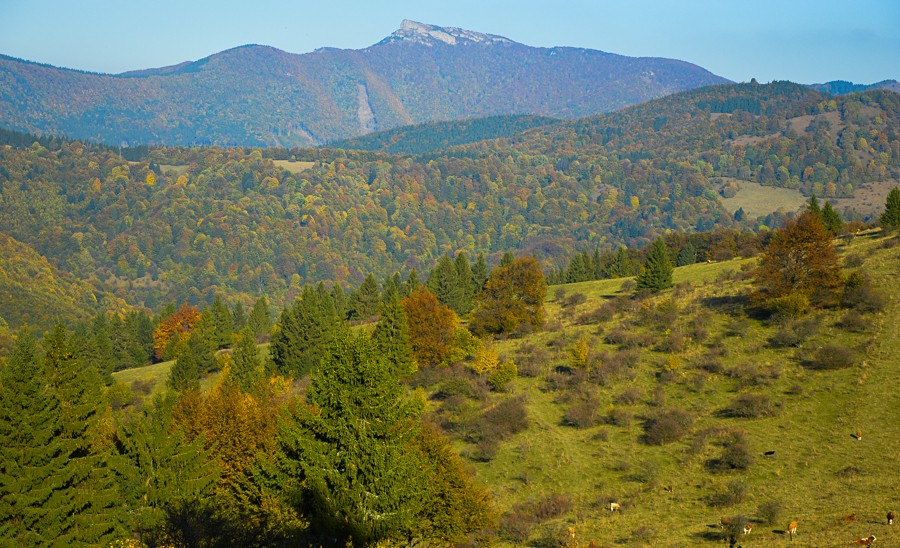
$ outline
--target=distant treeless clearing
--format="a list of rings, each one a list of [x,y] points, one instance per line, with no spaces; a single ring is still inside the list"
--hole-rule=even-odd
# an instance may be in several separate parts
[[[279,160],[273,160],[275,165],[292,173],[299,173],[304,171],[310,168],[314,165],[314,162],[299,161]]]
[[[747,215],[751,218],[767,215],[781,208],[786,212],[795,211],[804,205],[808,200],[798,190],[766,186],[751,181],[736,181],[741,189],[731,198],[718,197],[720,201],[727,210],[733,213],[742,207]]]

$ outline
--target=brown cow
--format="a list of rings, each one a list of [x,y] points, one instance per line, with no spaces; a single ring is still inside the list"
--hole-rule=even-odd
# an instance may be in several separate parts
[[[620,511],[621,507],[619,503],[615,502],[610,502],[609,509],[612,512]]]
[[[744,535],[748,535],[752,530],[752,524],[747,523],[743,528],[743,533]]]
[[[891,511],[890,510],[887,514],[887,521],[888,525],[892,525],[893,523],[894,517],[894,513]]]
[[[851,542],[852,545],[868,546],[872,545],[877,539],[874,535],[872,535],[866,538],[861,538]]]
[[[788,528],[788,532],[790,537],[791,542],[793,540],[793,536],[797,533],[796,532],[798,526],[798,522],[797,521],[793,521],[789,524]]]
[[[842,519],[845,522],[851,522],[855,520],[855,514],[851,514],[849,515],[843,516]]]

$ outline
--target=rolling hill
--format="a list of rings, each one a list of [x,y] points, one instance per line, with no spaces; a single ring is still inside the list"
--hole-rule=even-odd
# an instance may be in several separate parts
[[[594,50],[561,47],[535,48],[493,35],[404,21],[400,29],[379,43],[361,50],[320,49],[300,56],[261,45],[246,45],[172,67],[134,71],[116,75],[86,73],[0,56],[0,124],[11,129],[39,134],[54,134],[116,145],[129,144],[283,146],[308,146],[416,123],[519,113],[571,119],[609,111],[687,89],[727,82],[699,67],[679,60],[627,57]]]

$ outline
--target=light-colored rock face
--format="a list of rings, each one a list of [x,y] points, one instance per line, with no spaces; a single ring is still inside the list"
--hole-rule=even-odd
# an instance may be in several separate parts
[[[414,42],[430,46],[437,42],[453,45],[466,42],[471,43],[496,44],[503,43],[513,43],[513,41],[500,36],[481,33],[458,28],[430,25],[408,20],[403,20],[400,28],[378,44],[401,41]]]

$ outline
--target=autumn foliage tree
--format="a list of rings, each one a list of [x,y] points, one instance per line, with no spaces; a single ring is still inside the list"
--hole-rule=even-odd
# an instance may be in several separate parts
[[[184,303],[176,312],[163,319],[159,324],[153,334],[153,342],[154,354],[157,360],[171,359],[177,351],[187,340],[191,331],[200,322],[201,314],[197,309]]]
[[[546,280],[538,261],[532,257],[522,257],[501,265],[492,271],[483,290],[476,299],[475,308],[471,315],[470,328],[477,334],[490,333],[498,334],[512,332],[525,324],[536,329],[542,325],[544,317],[543,303],[546,296]]]
[[[755,275],[757,288],[752,298],[759,303],[764,303],[793,295],[799,295],[807,298],[814,302],[828,300],[839,288],[841,281],[838,259],[831,236],[816,213],[807,211],[786,223],[784,227],[775,231],[761,256]]]
[[[409,340],[416,363],[419,367],[445,364],[449,359],[455,347],[456,333],[459,323],[459,317],[447,306],[441,305],[435,295],[425,288],[420,286],[400,301],[407,320]]]

